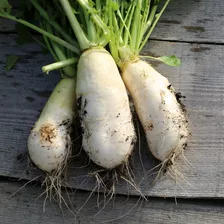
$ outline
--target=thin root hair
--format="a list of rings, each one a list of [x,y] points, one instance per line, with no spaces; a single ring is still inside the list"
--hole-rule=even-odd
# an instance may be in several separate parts
[[[142,198],[146,199],[144,195],[142,193],[140,189],[135,182],[134,178],[134,174],[132,168],[131,170],[129,162],[126,162],[116,169],[106,171],[106,175],[103,177],[100,176],[99,172],[105,172],[105,170],[101,170],[97,172],[94,173],[98,187],[98,190],[102,189],[103,187],[104,191],[104,204],[103,209],[107,203],[112,199],[115,194],[116,190],[116,183],[120,182],[119,181],[119,178],[123,180],[127,183],[127,185],[132,187],[140,194]],[[102,203],[97,203],[100,204]]]
[[[138,119],[136,123],[137,129],[138,143],[138,150],[140,162],[143,172],[143,175],[145,173],[144,164],[143,163],[141,151],[141,140],[140,127]]]
[[[80,207],[76,213],[74,218],[73,221],[76,219],[78,215],[88,202],[92,196],[95,192],[95,190],[96,190],[98,186],[95,186],[94,188],[90,193],[88,197],[81,207]]]
[[[192,168],[192,164],[188,161],[184,155],[184,150],[182,149],[177,153],[173,153],[165,160],[154,167],[148,171],[147,172],[142,179],[141,178],[140,184],[142,184],[142,182],[150,176],[155,175],[156,175],[155,179],[153,180],[152,185],[153,185],[166,173],[174,180],[176,184],[177,184],[182,188],[179,183],[178,179],[181,179],[186,183],[191,186],[192,186],[186,179],[182,173],[179,170],[177,166],[176,159],[178,155],[179,158],[183,158],[184,162],[188,169],[191,165]],[[158,169],[159,167],[159,170],[153,173],[151,172]]]
[[[157,165],[151,169],[147,171],[140,181],[139,184],[140,186],[144,180],[145,181],[149,176],[152,176],[156,174],[156,179],[158,179],[158,178],[161,174],[165,169],[166,168],[164,168],[167,162],[166,160],[162,162]],[[159,168],[160,167],[159,171],[157,171],[153,173],[152,172]],[[159,173],[159,176],[158,175]]]
[[[182,159],[183,157],[183,160],[188,169],[194,169],[194,167],[192,163],[187,159],[184,153],[184,150],[181,150],[181,154],[180,155]]]
[[[84,165],[78,166],[72,166],[72,168],[78,169],[82,169],[88,167],[91,163],[91,162],[90,158],[86,156],[86,158],[84,162]]]
[[[14,192],[10,197],[11,198],[15,196],[15,195],[29,184],[34,181],[42,177],[41,176],[41,175],[38,176],[28,181],[21,187]]]
[[[76,217],[80,212],[86,205],[94,193],[97,193],[96,203],[99,210],[95,216],[96,216],[107,206],[109,202],[115,198],[116,194],[116,183],[118,183],[120,179],[124,180],[127,184],[129,186],[133,187],[141,196],[142,199],[143,197],[146,201],[147,200],[143,194],[142,194],[140,189],[137,185],[134,180],[134,174],[130,166],[129,161],[114,169],[100,169],[93,172],[89,173],[89,176],[93,176],[95,179],[95,185],[93,189],[88,197],[81,207],[77,210]],[[87,182],[90,178],[86,178],[83,182]],[[102,195],[103,199],[100,199]]]
[[[68,197],[69,201],[69,205],[68,204],[68,202],[67,202],[62,194],[62,187],[63,189],[67,187],[71,189],[73,189],[68,184],[66,180],[67,179],[66,175],[66,171],[68,164],[69,160],[71,157],[72,149],[72,145],[70,139],[69,140],[70,144],[69,145],[66,152],[65,157],[62,163],[58,166],[56,170],[55,170],[50,173],[46,173],[44,180],[41,185],[45,189],[43,193],[42,193],[37,197],[35,201],[37,200],[44,195],[45,195],[45,197],[43,205],[43,210],[45,213],[45,208],[47,200],[48,198],[51,202],[53,200],[57,202],[59,206],[59,207],[62,211],[62,205],[65,205],[68,210],[74,215],[74,214],[70,207],[69,206],[70,205],[72,207],[73,207],[71,202],[70,197]],[[66,196],[68,194],[67,190],[66,192]]]

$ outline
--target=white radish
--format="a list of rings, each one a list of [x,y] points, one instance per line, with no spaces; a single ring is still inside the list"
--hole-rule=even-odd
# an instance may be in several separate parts
[[[133,150],[136,137],[131,114],[127,92],[116,65],[111,55],[107,51],[102,48],[94,48],[84,52],[79,59],[77,75],[77,83],[76,90],[78,106],[78,111],[81,121],[81,125],[83,132],[83,147],[93,162],[106,169],[112,169],[127,162]]]
[[[28,141],[28,149],[29,155],[31,159],[37,167],[46,172],[50,174],[51,172],[56,171],[56,173],[60,173],[66,165],[67,160],[71,152],[71,140],[70,136],[72,129],[72,125],[74,117],[74,110],[76,102],[75,91],[75,79],[65,78],[60,81],[55,88],[44,108],[38,120],[35,124],[29,136]]]
[[[173,160],[186,146],[188,134],[188,125],[185,113],[183,110],[182,105],[177,101],[174,90],[168,80],[147,63],[138,59],[136,61],[130,62],[125,65],[122,73],[122,77],[127,88],[133,100],[136,112],[142,125],[146,135],[148,145],[152,153],[158,160],[163,161]]]
[[[30,2],[34,7],[35,14],[38,18],[36,21],[40,22],[40,27],[30,23],[20,18],[19,19],[9,14],[8,10],[2,8],[0,15],[4,17],[20,23],[42,34],[45,45],[41,43],[51,54],[56,62],[52,64],[44,66],[42,70],[47,73],[56,69],[61,69],[61,74],[64,79],[61,80],[53,91],[50,97],[41,113],[39,118],[32,129],[28,138],[28,150],[29,158],[35,165],[37,167],[44,172],[44,176],[45,178],[42,184],[45,188],[45,192],[46,196],[43,207],[44,209],[46,200],[49,196],[58,202],[61,209],[62,201],[66,206],[71,211],[62,195],[62,180],[65,187],[66,170],[67,164],[72,152],[72,141],[71,136],[73,129],[73,123],[75,115],[76,103],[76,95],[75,91],[76,83],[76,67],[73,65],[77,62],[77,58],[80,54],[80,50],[77,46],[77,41],[67,33],[70,28],[66,29],[60,24],[65,18],[66,14],[62,12],[59,7],[54,7],[54,11],[55,15],[58,15],[59,20],[55,18],[49,21],[49,13],[48,9],[52,7],[47,4],[42,5],[34,0]],[[11,8],[6,0],[7,9]],[[30,181],[32,181],[40,177],[39,176]]]
[[[112,33],[108,26],[108,19],[109,11],[106,6],[112,7],[112,2],[97,1],[97,11],[89,1],[77,1],[82,9],[78,14],[74,12],[74,3],[70,4],[69,0],[59,0],[60,3],[68,18],[69,22],[77,40],[79,47],[82,52],[78,62],[76,90],[78,111],[82,130],[82,147],[88,155],[91,161],[103,168],[94,173],[97,183],[95,190],[101,185],[105,188],[106,185],[111,186],[107,190],[111,195],[111,199],[115,189],[115,184],[119,177],[125,180],[133,186],[139,191],[133,179],[132,172],[129,166],[129,159],[134,147],[136,140],[136,136],[131,113],[127,92],[117,66],[113,58],[104,48],[111,41]],[[102,20],[98,12],[102,10],[107,12],[107,16]],[[104,178],[100,176],[100,170],[107,174]]]

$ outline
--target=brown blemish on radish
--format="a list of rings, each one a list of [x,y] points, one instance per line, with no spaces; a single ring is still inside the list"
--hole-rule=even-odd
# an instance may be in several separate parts
[[[52,143],[53,139],[56,138],[57,133],[56,132],[56,128],[51,124],[45,124],[47,125],[43,125],[40,130],[41,140],[41,142],[45,142],[43,141],[47,142]]]

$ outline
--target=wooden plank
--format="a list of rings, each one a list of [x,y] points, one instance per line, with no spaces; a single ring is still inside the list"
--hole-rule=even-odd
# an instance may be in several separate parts
[[[224,43],[224,37],[223,39],[224,31],[224,13],[223,15],[224,2],[220,0],[208,0],[204,1],[192,0],[181,1],[181,5],[179,1],[171,1],[167,9],[163,15],[152,36],[152,38],[162,40],[186,41],[187,42],[203,42],[220,43]],[[12,23],[8,21],[0,19],[0,32],[14,32],[14,27]],[[13,5],[16,4],[18,5],[18,1],[13,0],[15,1],[11,1]]]
[[[208,0],[204,1],[192,0],[188,0],[184,1],[171,1],[167,9],[161,18],[161,19],[152,36],[152,38],[164,40],[170,40],[190,42],[201,42],[222,43],[224,42],[223,35],[224,31],[223,27],[224,23],[224,16],[223,12],[224,2],[220,0]]]
[[[209,224],[214,223],[219,224],[223,223],[224,213],[223,201],[193,200],[179,200],[176,205],[174,200],[150,198],[147,202],[139,201],[139,197],[132,197],[128,198],[124,196],[117,196],[114,200],[109,202],[104,209],[100,211],[101,207],[97,208],[97,195],[92,196],[85,207],[79,212],[75,220],[74,217],[66,208],[63,208],[63,215],[56,203],[47,201],[45,208],[46,212],[43,212],[44,197],[42,197],[37,200],[35,199],[42,193],[38,186],[28,185],[12,197],[11,197],[18,189],[22,187],[21,183],[2,181],[0,184],[1,199],[0,208],[0,218],[2,224],[9,224],[13,223],[22,224],[63,224],[77,223],[81,224],[94,223],[103,223],[107,221],[109,223],[131,223],[129,224],[145,223],[162,224],[160,223],[175,224]],[[76,214],[88,197],[90,193],[78,191],[73,195],[71,196],[74,209],[73,212]],[[110,222],[109,220],[115,220]]]
[[[7,19],[0,18],[0,33],[15,32],[15,22],[13,22]]]
[[[10,20],[6,19],[4,19],[0,17],[0,33],[15,32],[15,25],[16,23]],[[16,15],[16,14],[18,10],[21,5],[21,2],[20,1],[12,0],[8,0],[9,3],[12,7],[12,15]]]
[[[185,177],[187,181],[180,181],[180,185],[174,183],[169,176],[165,176],[161,181],[152,187],[150,184],[154,178],[150,177],[142,182],[141,189],[144,195],[164,197],[197,197],[220,198],[224,198],[224,184],[222,180],[224,169],[222,165],[224,161],[223,141],[224,143],[224,112],[223,108],[224,90],[223,68],[224,46],[213,45],[215,46],[180,43],[169,43],[152,41],[150,46],[146,46],[143,53],[163,55],[174,54],[181,58],[182,62],[181,66],[177,68],[173,68],[162,64],[154,63],[155,67],[166,76],[167,76],[178,92],[179,90],[186,96],[185,103],[190,117],[191,137],[185,155],[192,165],[192,168],[187,168],[183,159],[179,159],[177,163],[178,169]],[[51,91],[59,79],[58,72],[44,77],[39,67],[51,61],[51,57],[47,55],[43,55],[40,48],[36,45],[28,45],[21,47],[16,46],[14,35],[7,36],[7,45],[5,36],[1,35],[5,41],[0,41],[0,48],[2,53],[0,56],[0,61],[4,62],[7,54],[15,54],[19,55],[21,59],[14,69],[8,72],[4,71],[4,64],[0,62],[0,128],[1,132],[0,151],[0,175],[26,179],[31,179],[35,177],[39,174],[35,170],[29,173],[25,172],[27,165],[26,160],[20,160],[22,154],[26,152],[26,143],[29,132]],[[68,173],[70,186],[81,189],[92,190],[95,185],[95,177],[88,177],[88,173],[94,169],[92,167],[76,168],[82,164],[79,157],[76,157],[70,166],[69,175]],[[145,171],[149,170],[158,163],[153,158],[149,152],[142,136],[141,154]],[[133,156],[134,172],[136,176],[136,181],[139,182],[143,176],[142,166],[139,157],[138,148]],[[139,194],[133,188],[122,182],[116,186],[117,193],[124,194]]]

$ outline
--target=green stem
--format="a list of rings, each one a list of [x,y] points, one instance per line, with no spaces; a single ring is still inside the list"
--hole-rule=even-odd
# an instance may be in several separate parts
[[[134,16],[133,20],[134,22],[132,23],[131,34],[132,39],[130,43],[130,49],[135,53],[137,49],[136,48],[136,44],[138,41],[139,31],[139,27],[141,23],[141,18],[140,20],[141,13],[140,15],[141,7],[141,0],[138,0],[136,4]]]
[[[48,74],[51,71],[59,69],[64,68],[67,66],[73,65],[73,64],[77,63],[78,59],[76,58],[71,58],[69,59],[53,63],[42,67],[42,70],[43,72]]]
[[[110,33],[110,31],[106,25],[101,19],[99,15],[98,15],[96,10],[91,7],[86,0],[77,0],[81,6],[87,10],[91,15],[93,19],[93,20],[97,25],[98,26],[103,30],[105,36],[108,36]]]
[[[80,50],[74,46],[67,42],[51,34],[32,24],[28,22],[21,19],[17,19],[16,17],[9,15],[5,13],[0,12],[0,16],[4,18],[6,18],[16,22],[18,22],[38,32],[46,36],[50,39],[63,46],[69,49],[75,53],[79,55],[80,54]]]
[[[53,57],[55,61],[58,61],[59,60],[58,57],[54,51],[51,44],[50,40],[44,35],[43,34],[43,38],[47,48]],[[40,25],[42,29],[46,23],[46,21],[44,24],[44,22],[40,20]]]
[[[140,46],[145,33],[148,30],[145,30],[145,28],[147,25],[148,16],[150,11],[149,12],[150,8],[151,0],[147,0],[143,2],[146,4],[142,7],[144,7],[143,11],[143,15],[142,17],[140,27],[141,25],[139,37],[139,42],[137,44],[137,48],[138,50]]]
[[[62,51],[61,46],[55,43],[56,42],[51,42],[51,44],[53,48],[55,53],[60,61],[63,61],[67,59],[67,57],[66,57],[64,52]],[[66,66],[68,67],[63,68],[63,74],[68,77],[74,77],[75,75],[75,71],[74,67],[70,66]],[[51,24],[46,23],[46,29],[50,32],[48,33],[53,33],[52,29],[50,25]]]
[[[54,27],[55,30],[57,30],[57,32],[61,34],[61,35],[66,41],[75,46],[78,47],[78,45],[76,41],[74,41],[74,39],[66,33],[62,27],[57,23],[51,19],[47,13],[36,0],[30,0],[33,5],[43,18],[48,21],[49,24],[53,27]]]
[[[87,38],[77,19],[68,0],[59,0],[68,18],[73,31],[76,36],[77,39],[81,49],[82,50],[88,49],[90,46],[90,42]]]
[[[132,9],[131,4],[130,7],[129,6],[128,10],[125,17],[124,16],[124,11],[123,13],[124,9],[123,9],[124,7],[122,3],[121,8],[121,10],[118,9],[117,12],[118,16],[120,20],[120,25],[118,26],[122,27],[120,29],[120,36],[122,40],[121,44],[122,43],[124,43],[126,45],[129,43],[126,41],[125,32],[127,35],[127,39],[128,41],[128,36],[130,36],[130,33],[128,28],[126,24],[127,19],[131,9]],[[116,16],[115,17],[116,19]]]
[[[160,57],[155,57],[147,55],[140,55],[137,57],[142,58],[146,58],[156,60],[162,61],[158,58]]]
[[[60,47],[60,46],[53,42],[51,42],[51,44],[59,60],[59,61],[64,60],[66,60],[66,56],[65,55]]]
[[[127,29],[125,29],[124,36],[124,43],[125,45],[129,45],[129,39],[131,42],[131,38],[130,29],[133,17],[134,11],[135,11],[135,7],[134,4],[132,4],[130,5],[131,9],[130,14],[126,15],[128,16],[127,27]]]
[[[166,2],[161,10],[157,15],[156,13],[156,18],[151,27],[145,38],[141,44],[140,48],[139,49],[139,53],[145,45],[147,41],[155,27],[161,16],[166,8],[170,1],[171,0],[166,0]]]
[[[119,60],[118,48],[116,44],[116,40],[117,42],[116,38],[112,38],[110,42],[109,43],[110,47],[111,55],[113,55],[114,60],[117,61]],[[111,30],[115,29],[113,28],[114,24],[113,25],[114,19],[115,18],[116,18],[113,13],[112,6],[112,0],[110,0],[108,4],[109,6],[108,11],[109,11],[108,15],[109,13],[109,24],[110,30]]]
[[[144,33],[147,31],[152,24],[155,17],[156,12],[157,8],[157,5],[154,5],[151,10],[149,18],[145,25],[144,29]]]
[[[119,9],[118,10],[118,14],[119,12],[118,16],[121,18],[122,18],[119,24],[119,26],[124,28],[123,24],[124,26],[123,22],[123,18],[125,18],[124,15],[124,4],[121,4]],[[128,10],[127,13],[128,15]],[[122,31],[121,33],[123,33]]]
[[[97,11],[101,13],[101,0],[96,0],[96,7]]]
[[[91,42],[95,43],[97,39],[96,31],[95,26],[93,22],[90,18],[88,14],[84,9],[83,12],[84,10],[85,24],[86,22],[88,36]]]

